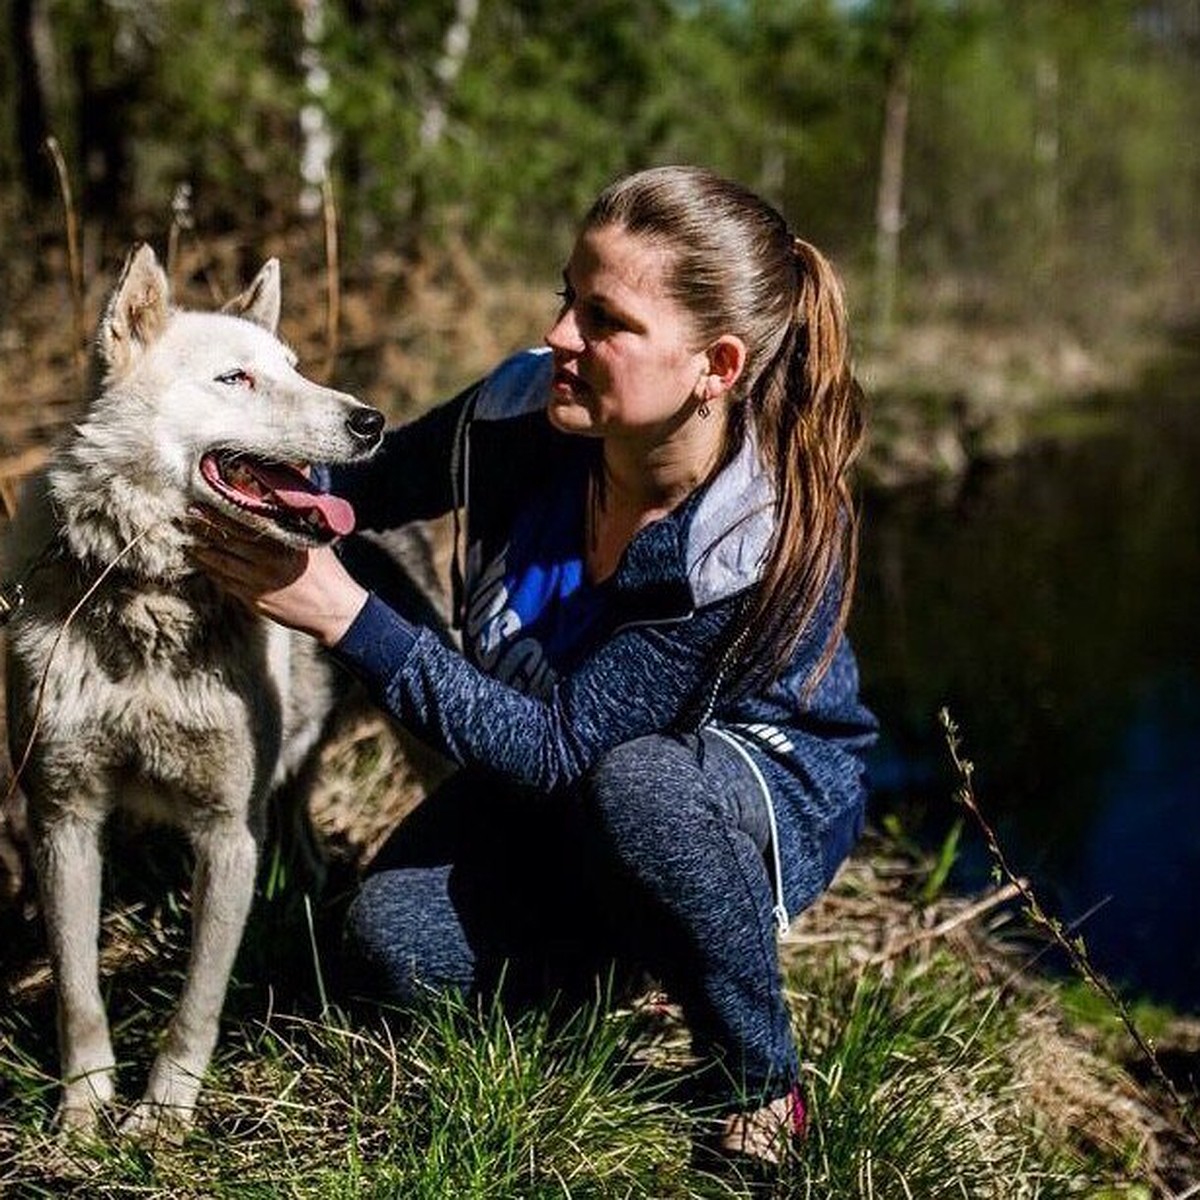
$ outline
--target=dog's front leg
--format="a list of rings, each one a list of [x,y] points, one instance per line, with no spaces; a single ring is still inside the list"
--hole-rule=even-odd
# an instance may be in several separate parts
[[[115,1062],[98,979],[98,951],[101,886],[100,820],[60,813],[45,821],[34,821],[34,854],[52,970],[56,986],[60,1066],[64,1084],[56,1119],[58,1129],[90,1131],[96,1127],[101,1107],[113,1099]]]
[[[152,1070],[144,1096],[122,1126],[122,1132],[135,1135],[177,1134],[190,1125],[201,1083],[216,1043],[225,992],[252,900],[257,860],[257,841],[245,823],[227,820],[208,826],[193,835],[196,860],[193,882],[192,945],[186,979],[180,1001]]]

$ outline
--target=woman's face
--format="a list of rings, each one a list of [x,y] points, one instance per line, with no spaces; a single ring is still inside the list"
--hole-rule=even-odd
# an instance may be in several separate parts
[[[707,355],[693,348],[689,317],[683,308],[666,294],[663,284],[666,251],[617,227],[601,227],[581,234],[564,272],[563,306],[545,341],[552,351],[555,369],[548,412],[551,422],[561,431],[606,437],[630,437],[652,441],[668,436],[693,409]]]

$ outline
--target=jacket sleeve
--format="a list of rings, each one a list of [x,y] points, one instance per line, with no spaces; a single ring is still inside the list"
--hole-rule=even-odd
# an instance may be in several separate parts
[[[354,507],[358,530],[389,530],[413,520],[435,518],[451,510],[456,504],[455,486],[461,487],[461,475],[455,449],[462,423],[475,399],[480,384],[475,384],[409,423],[389,430],[379,451],[365,463],[323,466],[316,478],[319,486],[348,500]]]
[[[617,632],[575,671],[559,680],[546,700],[530,697],[478,670],[429,631],[411,626],[373,595],[333,653],[365,683],[377,703],[415,735],[459,763],[484,767],[544,792],[570,783],[585,773],[604,751],[638,736],[680,728],[697,704],[737,601],[713,605],[669,626],[635,626]]]

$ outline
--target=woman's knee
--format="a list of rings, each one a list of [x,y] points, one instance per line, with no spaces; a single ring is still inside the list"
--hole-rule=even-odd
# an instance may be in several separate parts
[[[586,801],[606,826],[618,829],[655,821],[719,823],[741,828],[764,845],[768,821],[765,795],[743,756],[714,736],[655,734],[628,741],[608,750],[593,767],[582,784]]]
[[[468,990],[473,981],[474,957],[449,899],[444,869],[398,869],[367,876],[347,912],[344,929],[344,945],[349,966],[360,986],[377,997],[408,1004],[431,991]]]
[[[610,749],[595,763],[583,782],[584,802],[606,827],[622,828],[632,823],[640,823],[646,815],[661,811],[675,791],[694,796],[700,781],[695,750],[681,740],[661,735],[648,735],[618,745]]]
[[[712,827],[717,814],[704,778],[697,741],[656,735],[628,741],[608,751],[594,766],[583,782],[582,802],[587,840],[605,857],[623,864],[637,874],[647,871],[658,874],[664,860],[688,853],[687,848],[703,838],[702,827]]]

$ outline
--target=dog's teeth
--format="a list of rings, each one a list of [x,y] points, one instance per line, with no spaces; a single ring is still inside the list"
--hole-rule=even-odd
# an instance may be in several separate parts
[[[244,492],[257,498],[264,498],[265,493],[259,480],[250,468],[238,460],[232,464],[226,475],[227,480],[231,485]]]

